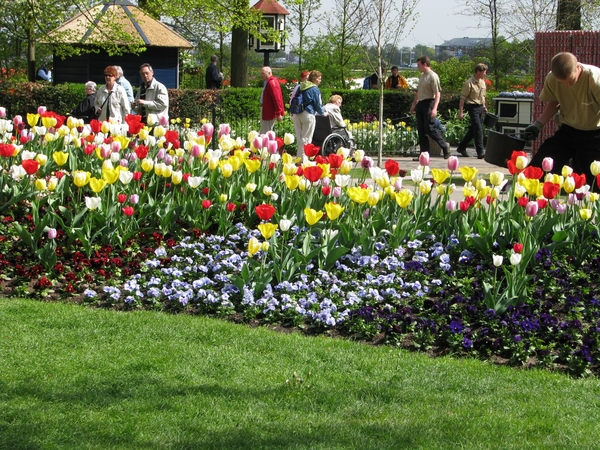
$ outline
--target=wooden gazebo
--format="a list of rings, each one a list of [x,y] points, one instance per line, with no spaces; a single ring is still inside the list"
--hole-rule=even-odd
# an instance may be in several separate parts
[[[107,65],[118,65],[122,67],[125,76],[134,87],[142,84],[139,75],[139,66],[144,63],[149,63],[154,69],[155,78],[161,82],[168,88],[179,88],[179,49],[193,49],[192,44],[163,23],[154,19],[137,7],[126,0],[110,0],[75,16],[52,32],[62,44],[100,49],[100,52],[84,52],[80,55],[67,57],[62,59],[55,55],[53,61],[53,83],[84,83],[90,80],[100,84],[104,84],[103,71]],[[105,31],[117,26],[134,40],[147,49],[139,54],[126,53],[118,56],[111,56],[101,48],[102,42],[111,39]]]

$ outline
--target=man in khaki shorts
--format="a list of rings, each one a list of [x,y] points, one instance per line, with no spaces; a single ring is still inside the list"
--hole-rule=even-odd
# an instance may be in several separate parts
[[[533,124],[527,127],[525,131],[530,134],[531,139],[536,139],[543,126],[558,112],[560,126],[554,135],[544,141],[530,163],[531,166],[541,167],[544,158],[550,157],[554,160],[553,173],[561,173],[563,166],[573,159],[572,169],[577,173],[586,174],[587,185],[594,186],[594,178],[590,169],[591,162],[600,159],[600,67],[579,63],[574,55],[567,52],[555,54],[551,62],[551,72],[547,75],[539,98],[545,105],[542,113]]]

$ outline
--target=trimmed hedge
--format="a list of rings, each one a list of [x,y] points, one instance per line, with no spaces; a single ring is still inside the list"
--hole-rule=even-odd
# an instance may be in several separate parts
[[[190,118],[195,124],[204,118],[210,120],[215,124],[260,118],[260,100],[261,88],[228,88],[221,91],[170,89],[170,117]],[[44,83],[11,83],[0,81],[0,106],[6,107],[9,116],[24,115],[28,112],[34,112],[40,104],[60,114],[65,114],[73,109],[85,96],[84,84],[68,84],[52,85]],[[321,88],[323,102],[326,103],[332,94],[340,94],[344,100],[342,108],[343,115],[352,122],[371,121],[377,118],[379,109],[379,92],[374,90],[346,90]],[[408,115],[415,94],[410,91],[384,91],[384,119],[399,119]],[[438,110],[443,120],[451,116],[448,111],[458,109],[460,94],[443,93]],[[287,85],[283,92],[287,110],[289,100],[287,94],[290,90]]]

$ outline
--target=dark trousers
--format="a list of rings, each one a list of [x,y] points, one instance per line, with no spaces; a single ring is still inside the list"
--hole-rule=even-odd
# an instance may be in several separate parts
[[[570,164],[570,159],[572,159],[572,167],[575,173],[586,175],[587,184],[594,188],[594,178],[589,167],[594,160],[600,160],[600,129],[596,130],[586,131],[579,130],[567,125],[562,125],[553,136],[545,140],[530,162],[530,166],[541,167],[544,157],[551,157],[553,160],[553,173],[560,174],[563,166]],[[598,185],[593,189],[598,192]]]
[[[469,143],[473,140],[476,151],[479,156],[484,153],[483,141],[483,137],[482,118],[484,110],[482,105],[465,105],[465,109],[469,115],[470,119],[470,125],[465,135],[458,146],[458,151],[466,150]]]
[[[446,149],[446,143],[440,133],[434,127],[436,118],[431,118],[431,112],[434,101],[433,99],[426,99],[418,102],[415,108],[415,113],[417,121],[417,128],[420,148],[420,152],[429,152],[430,150],[428,137],[431,137],[442,149]]]

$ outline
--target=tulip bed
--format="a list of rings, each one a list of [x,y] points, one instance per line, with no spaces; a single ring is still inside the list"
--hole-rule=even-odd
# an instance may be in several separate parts
[[[398,345],[438,355],[448,354],[488,359],[499,363],[563,370],[577,376],[599,375],[600,341],[600,249],[598,235],[598,195],[590,190],[584,177],[564,166],[561,175],[552,175],[552,161],[545,161],[544,170],[527,166],[527,155],[516,151],[508,164],[512,177],[508,188],[503,173],[495,172],[486,180],[473,167],[462,167],[458,158],[450,157],[447,170],[430,169],[428,154],[421,154],[421,167],[406,174],[393,159],[380,168],[359,149],[352,156],[346,148],[325,158],[310,144],[302,161],[286,153],[295,149],[293,136],[260,135],[252,130],[242,136],[223,123],[217,130],[208,122],[193,128],[186,122],[161,123],[151,116],[145,125],[138,116],[128,116],[124,124],[93,121],[90,125],[42,109],[26,118],[0,118],[0,270],[2,295],[66,300],[126,310],[142,308],[223,316],[230,319]],[[457,180],[463,184],[461,201],[451,199]],[[600,173],[600,163],[593,163],[592,173]]]

